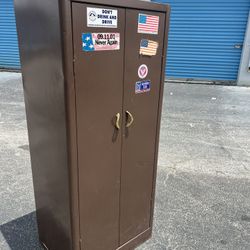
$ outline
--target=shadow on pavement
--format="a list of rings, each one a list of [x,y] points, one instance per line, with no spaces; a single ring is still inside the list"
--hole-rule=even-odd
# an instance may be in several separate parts
[[[37,213],[33,212],[22,217],[18,218],[0,226],[0,230],[11,250],[39,250],[43,249],[40,244],[38,236],[38,233],[36,219],[36,214]]]

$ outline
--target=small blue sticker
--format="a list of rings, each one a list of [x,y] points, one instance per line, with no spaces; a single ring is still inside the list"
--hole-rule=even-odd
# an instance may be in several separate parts
[[[149,80],[146,80],[142,81],[136,82],[135,87],[135,92],[136,94],[148,92],[150,91],[151,83],[151,81]]]

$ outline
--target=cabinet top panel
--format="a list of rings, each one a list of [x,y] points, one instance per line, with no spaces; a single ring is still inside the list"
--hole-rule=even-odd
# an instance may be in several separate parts
[[[144,1],[136,0],[76,0],[78,1],[72,0],[68,0],[72,2],[77,2],[91,4],[97,4],[109,6],[114,6],[127,8],[131,8],[145,10],[157,11],[162,12],[166,12],[170,10],[170,6],[169,5],[153,3]]]

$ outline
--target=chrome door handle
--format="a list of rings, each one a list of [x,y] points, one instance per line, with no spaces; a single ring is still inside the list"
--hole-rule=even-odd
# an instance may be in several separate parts
[[[129,120],[131,121],[127,122],[126,127],[128,128],[133,124],[134,120],[134,118],[132,114],[128,111],[126,111],[127,116],[131,119]]]
[[[120,113],[117,113],[116,115],[116,119],[115,126],[117,130],[120,130],[120,117],[121,117]]]

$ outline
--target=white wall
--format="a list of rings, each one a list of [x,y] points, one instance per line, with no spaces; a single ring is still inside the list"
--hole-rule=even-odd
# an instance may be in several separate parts
[[[249,11],[248,23],[245,38],[242,54],[241,60],[238,77],[238,85],[245,86],[250,86],[250,73],[248,70],[250,59],[250,13]]]

